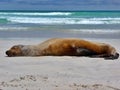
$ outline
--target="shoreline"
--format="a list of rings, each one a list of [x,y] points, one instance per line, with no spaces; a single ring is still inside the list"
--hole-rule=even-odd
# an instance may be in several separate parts
[[[69,37],[74,38],[88,38],[95,39],[93,38],[101,39],[99,38],[104,39],[119,39],[120,37],[120,31],[118,30],[114,31],[114,30],[104,32],[104,29],[103,31],[101,30],[95,31],[97,30],[89,30],[83,31],[85,30],[80,30],[80,31],[76,29],[72,30],[59,30],[61,31],[57,30],[49,30],[51,31],[47,30],[43,30],[27,31],[0,31],[1,32],[0,35],[0,39],[13,38],[11,39],[18,38],[24,39],[28,38],[32,39],[33,37],[33,39],[46,38],[56,38],[54,37],[58,38],[62,37],[67,38],[71,38]]]

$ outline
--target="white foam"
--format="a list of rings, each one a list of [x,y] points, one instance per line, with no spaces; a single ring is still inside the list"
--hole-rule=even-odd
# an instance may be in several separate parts
[[[0,31],[17,31],[15,30],[19,31],[23,30],[21,31],[25,30],[29,30],[28,29],[27,27],[20,27],[16,26],[18,27],[6,26],[1,26],[0,29]]]
[[[120,30],[115,30],[111,29],[113,30],[109,29],[110,30],[102,29],[79,29],[81,30],[76,29],[73,29],[69,30],[69,33],[85,33],[94,34],[92,33],[99,34],[120,34]]]
[[[10,17],[5,17],[3,18],[7,18],[8,21],[15,23],[26,23],[41,24],[120,24],[120,18],[107,18],[109,19],[105,18],[57,18],[43,17],[45,18],[39,17],[12,17],[8,16]]]
[[[58,15],[71,15],[73,13],[65,12],[37,12],[39,13],[34,12],[30,13],[29,11],[28,13],[22,12],[13,12],[15,13],[11,12],[13,13],[7,12],[9,13],[1,12],[0,14],[3,15],[25,15],[30,16],[28,15],[34,16],[38,15],[41,16],[53,15],[51,16]]]

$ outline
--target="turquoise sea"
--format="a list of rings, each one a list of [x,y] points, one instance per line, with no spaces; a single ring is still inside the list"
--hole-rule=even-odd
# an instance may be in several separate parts
[[[0,11],[0,38],[41,38],[48,37],[46,38],[57,37],[73,37],[88,38],[120,38],[120,11]]]

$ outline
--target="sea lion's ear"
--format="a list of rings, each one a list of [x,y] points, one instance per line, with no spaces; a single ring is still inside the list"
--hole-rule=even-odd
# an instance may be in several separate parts
[[[23,48],[25,46],[23,45],[18,45],[18,47]]]
[[[21,50],[23,55],[26,56],[30,53],[31,49],[27,46],[25,45],[21,45]]]

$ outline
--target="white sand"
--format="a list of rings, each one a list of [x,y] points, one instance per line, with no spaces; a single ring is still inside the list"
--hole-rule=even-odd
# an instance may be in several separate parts
[[[0,39],[0,90],[120,90],[120,59],[114,60],[106,60],[99,58],[78,57],[63,56],[59,57],[48,56],[36,57],[6,57],[5,52],[8,49],[12,46],[16,44],[37,44],[41,42],[43,40],[35,39],[23,39],[25,40],[19,39]],[[89,39],[91,40],[101,42],[105,42],[110,44],[114,46],[120,54],[120,39],[108,39],[104,40],[96,39]]]

